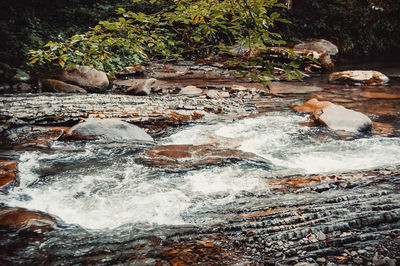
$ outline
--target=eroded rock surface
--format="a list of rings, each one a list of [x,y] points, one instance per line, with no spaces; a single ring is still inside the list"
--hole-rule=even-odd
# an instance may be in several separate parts
[[[246,160],[260,162],[270,164],[267,160],[252,153],[242,151],[228,148],[224,148],[216,146],[206,145],[167,145],[163,146],[159,146],[145,152],[143,157],[140,161],[147,165],[158,167],[170,167],[179,168],[194,167],[203,165],[218,164],[225,162],[231,161]]]
[[[88,92],[84,89],[78,86],[69,84],[58,80],[50,79],[42,79],[41,82],[43,91],[51,92],[64,93],[86,93]]]
[[[95,140],[118,141],[130,141],[149,142],[153,142],[153,138],[149,135],[142,129],[136,126],[120,120],[116,119],[89,119],[84,122],[74,126],[65,134],[67,138],[82,140]]]
[[[103,72],[87,66],[76,65],[65,69],[62,73],[60,77],[63,81],[70,83],[75,84],[86,89],[90,92],[102,92],[106,90],[109,84],[109,81],[106,74]]]
[[[328,79],[330,83],[352,84],[357,85],[361,85],[365,84],[370,85],[383,85],[389,83],[389,78],[383,74],[377,71],[354,70],[348,71],[336,72],[330,74]]]

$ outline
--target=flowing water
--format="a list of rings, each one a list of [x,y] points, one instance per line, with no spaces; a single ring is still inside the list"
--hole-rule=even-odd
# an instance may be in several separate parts
[[[182,144],[202,145],[212,143],[253,153],[266,159],[270,162],[230,161],[217,165],[181,169],[150,167],[140,163],[141,154],[153,146],[130,143],[76,142],[56,141],[48,151],[16,151],[12,154],[19,162],[20,186],[13,188],[7,195],[0,194],[0,203],[42,211],[60,217],[62,226],[49,234],[43,243],[35,243],[21,250],[13,259],[13,263],[26,263],[31,260],[57,264],[84,263],[91,260],[78,259],[91,253],[92,262],[110,264],[126,259],[122,254],[118,260],[114,257],[117,250],[129,251],[128,244],[134,242],[137,247],[140,240],[152,235],[166,239],[172,235],[200,228],[213,228],[249,211],[261,211],[273,207],[290,208],[300,202],[304,204],[316,203],[346,195],[350,197],[376,197],[370,185],[371,180],[358,180],[354,188],[344,191],[328,183],[320,185],[323,195],[306,188],[295,192],[282,194],[268,181],[281,179],[288,176],[331,175],[352,172],[365,172],[376,169],[398,171],[400,163],[400,137],[395,134],[391,136],[379,135],[368,135],[343,138],[323,127],[305,127],[300,124],[308,122],[307,116],[288,111],[275,111],[256,117],[239,120],[233,119],[214,119],[206,124],[194,124],[183,127],[166,137],[157,139],[155,145]],[[382,191],[398,190],[398,176],[391,181],[396,185],[380,184]],[[140,260],[144,263],[154,264],[154,260]],[[152,257],[148,249],[145,257]]]

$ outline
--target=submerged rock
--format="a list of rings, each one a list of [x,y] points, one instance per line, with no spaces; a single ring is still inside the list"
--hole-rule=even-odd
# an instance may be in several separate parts
[[[389,78],[385,75],[377,71],[352,70],[352,71],[335,72],[329,75],[328,81],[331,83],[352,84],[357,85],[361,85],[365,84],[370,85],[381,85],[389,83]]]
[[[22,231],[38,232],[39,233],[46,231],[50,231],[57,227],[56,221],[50,215],[35,211],[31,211],[23,208],[0,207],[0,228],[5,228],[9,230]]]
[[[328,41],[323,39],[319,39],[319,40],[306,41],[302,41],[294,46],[295,49],[301,49],[314,50],[326,52],[333,56],[337,55],[339,51],[337,46],[332,43]]]
[[[371,119],[367,116],[359,112],[357,112],[335,104],[332,104],[324,108],[314,112],[314,118],[323,124],[334,130],[341,130],[354,133],[368,131],[372,129],[372,123]]]
[[[249,152],[245,152],[238,150],[208,145],[166,145],[164,146],[159,146],[145,152],[144,156],[141,160],[143,163],[149,166],[162,167],[171,167],[182,168],[199,166],[203,165],[218,164],[228,161],[235,160],[247,160],[260,162],[270,164],[268,160]]]
[[[63,93],[86,93],[88,92],[84,89],[78,86],[69,84],[62,81],[51,79],[43,79],[42,81],[41,79],[42,89],[45,91]]]
[[[0,189],[4,188],[6,186],[15,180],[16,175],[17,171],[18,162],[13,160],[0,160]]]
[[[312,85],[304,85],[300,83],[286,82],[272,82],[268,84],[269,89],[270,87],[270,92],[276,94],[292,94],[290,93],[298,94],[302,94],[319,91],[322,91],[323,89],[324,88]]]
[[[66,138],[72,139],[85,140],[94,140],[117,141],[130,141],[149,142],[153,142],[153,138],[149,135],[141,128],[129,123],[122,121],[118,119],[89,119],[84,122],[74,126],[66,133]]]
[[[76,66],[69,67],[63,70],[60,78],[64,81],[70,83],[75,84],[82,87],[86,89],[90,92],[102,92],[106,90],[109,84],[109,81],[105,72],[99,71],[93,68],[86,66],[74,65]]]

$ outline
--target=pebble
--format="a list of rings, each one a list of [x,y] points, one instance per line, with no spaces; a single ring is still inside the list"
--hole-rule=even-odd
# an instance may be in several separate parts
[[[319,231],[317,234],[318,241],[319,239],[321,241],[326,240],[326,236],[323,232]]]
[[[319,257],[321,258],[317,258],[316,261],[319,263],[325,263],[326,261],[327,260],[323,257]]]

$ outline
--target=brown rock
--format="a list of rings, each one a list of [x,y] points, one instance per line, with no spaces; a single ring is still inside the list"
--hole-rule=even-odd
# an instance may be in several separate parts
[[[43,79],[42,81],[41,79],[42,86],[44,91],[54,92],[61,93],[86,93],[88,92],[84,89],[78,86],[69,84],[62,81],[51,79]]]
[[[131,75],[139,73],[143,73],[146,70],[144,66],[140,65],[137,65],[133,66],[129,66],[122,69],[122,71],[118,72],[117,75]]]
[[[400,99],[400,94],[393,94],[377,92],[364,92],[360,94],[362,95],[361,96],[365,98],[374,99]]]
[[[314,112],[318,110],[322,109],[332,104],[331,102],[327,101],[319,101],[318,99],[314,98],[313,98],[301,105],[292,105],[291,107],[298,112],[304,112],[309,113]]]
[[[31,211],[23,208],[0,207],[0,228],[7,228],[8,230],[38,232],[52,231],[57,225],[55,220],[50,215],[35,211]]]
[[[15,180],[16,175],[17,171],[18,162],[13,160],[0,160],[0,189],[6,186]]]
[[[64,81],[70,83],[75,84],[86,89],[90,92],[102,92],[106,90],[109,84],[109,81],[105,72],[99,71],[93,68],[86,66],[82,66],[77,65],[64,69],[62,73],[60,78]]]
[[[389,78],[383,74],[377,71],[352,70],[352,71],[335,72],[329,75],[328,81],[331,83],[352,84],[355,85],[381,85],[389,83]]]
[[[165,146],[159,146],[145,152],[144,156],[141,160],[143,163],[149,166],[162,167],[174,167],[180,168],[201,166],[202,165],[217,164],[231,160],[246,160],[257,161],[270,164],[267,160],[252,153],[242,151],[233,149],[207,145],[201,145],[197,146],[193,145],[167,145]]]

